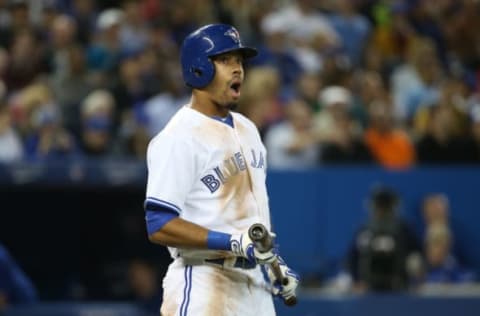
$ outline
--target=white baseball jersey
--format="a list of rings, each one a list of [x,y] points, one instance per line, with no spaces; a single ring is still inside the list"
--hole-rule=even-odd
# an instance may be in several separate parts
[[[267,191],[265,183],[266,177],[266,149],[262,143],[255,125],[241,114],[233,113],[233,128],[225,123],[207,116],[185,105],[174,116],[163,130],[150,142],[147,153],[148,177],[146,196],[148,202],[168,207],[176,211],[181,218],[209,229],[231,234],[244,233],[252,223],[260,222],[270,229],[270,220]],[[215,258],[232,255],[228,252],[207,250],[193,250],[169,248],[172,257],[197,258]]]
[[[225,123],[207,116],[185,105],[175,115],[166,126],[150,143],[147,154],[148,178],[146,198],[148,202],[172,209],[183,219],[213,230],[231,234],[243,233],[253,224],[259,222],[263,224],[270,230],[270,220],[266,184],[266,150],[253,123],[240,114],[232,113],[233,127]],[[194,265],[189,262],[199,259],[213,259],[234,257],[230,251],[178,249],[168,248],[174,260],[169,268],[163,282],[164,294],[161,312],[161,316],[208,316],[215,315],[270,316],[275,314],[272,298],[258,266],[254,269],[226,268],[204,265]]]

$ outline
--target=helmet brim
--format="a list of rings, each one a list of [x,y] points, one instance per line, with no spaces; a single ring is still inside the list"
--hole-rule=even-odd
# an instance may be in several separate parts
[[[248,47],[239,47],[241,48],[229,49],[228,49],[221,51],[209,56],[210,57],[218,56],[219,55],[229,52],[238,51],[242,54],[245,59],[249,59],[254,57],[258,55],[258,51],[254,48]]]

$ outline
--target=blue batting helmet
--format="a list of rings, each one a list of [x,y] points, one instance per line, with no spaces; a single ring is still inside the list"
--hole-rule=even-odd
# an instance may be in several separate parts
[[[186,84],[193,88],[201,88],[206,86],[213,80],[215,73],[215,69],[214,65],[210,59],[210,57],[232,51],[239,51],[243,54],[244,58],[250,58],[257,55],[256,49],[243,46],[238,31],[232,26],[224,24],[211,24],[200,28],[187,36],[183,42],[181,50],[181,61],[183,77]]]

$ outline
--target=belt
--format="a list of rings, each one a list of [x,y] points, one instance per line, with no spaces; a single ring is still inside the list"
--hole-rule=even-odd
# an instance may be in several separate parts
[[[214,259],[192,258],[187,258],[181,257],[181,259],[185,265],[210,265],[220,267],[234,268],[249,269],[253,269],[256,267],[256,263],[252,262],[245,258],[241,257],[236,257],[218,258]]]

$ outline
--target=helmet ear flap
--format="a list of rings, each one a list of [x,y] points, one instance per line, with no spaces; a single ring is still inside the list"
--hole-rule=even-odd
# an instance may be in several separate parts
[[[193,67],[191,67],[190,70],[190,72],[194,74],[195,77],[200,78],[202,76],[203,72],[201,69]]]
[[[193,88],[202,88],[206,86],[213,80],[215,73],[215,69],[213,64],[208,58],[204,63],[195,65],[191,65],[188,70],[188,75],[185,77],[187,85]]]

